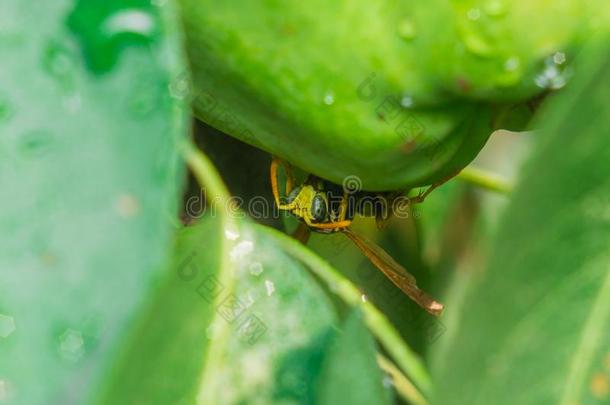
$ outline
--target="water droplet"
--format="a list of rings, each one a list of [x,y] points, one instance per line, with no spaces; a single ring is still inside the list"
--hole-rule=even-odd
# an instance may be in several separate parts
[[[58,82],[64,91],[70,91],[74,89],[75,85],[76,56],[65,45],[57,41],[50,41],[44,51],[42,59],[42,65],[45,71]]]
[[[74,329],[68,328],[64,333],[59,336],[58,341],[58,352],[63,359],[72,362],[76,362],[85,354],[84,339],[81,332]]]
[[[399,24],[398,29],[398,33],[401,38],[407,41],[413,40],[417,35],[417,31],[415,25],[411,19],[406,19],[402,20]]]
[[[267,295],[270,296],[274,293],[275,289],[275,286],[273,282],[269,280],[265,280],[265,286]]]
[[[0,338],[8,338],[16,329],[14,318],[10,316],[4,314],[0,314]]]
[[[44,155],[53,143],[53,135],[45,130],[40,129],[27,132],[20,137],[18,147],[21,153],[27,156],[38,157]]]
[[[140,210],[140,205],[137,199],[133,195],[129,194],[124,194],[119,196],[116,200],[115,204],[115,208],[121,217],[126,218],[130,218],[138,214]]]
[[[517,70],[520,66],[520,61],[518,57],[509,57],[504,64],[504,69],[507,71],[512,71],[510,72]]]
[[[503,71],[499,71],[496,81],[499,86],[509,87],[514,85],[519,82],[522,78],[523,73],[520,58],[516,56],[511,56],[504,61],[503,67]]]
[[[368,301],[368,297],[364,294],[362,294],[361,296],[361,300],[364,304],[365,303]]]
[[[95,73],[103,73],[109,71],[116,63],[121,52],[131,46],[150,45],[158,36],[160,31],[158,22],[151,12],[154,8],[150,5],[143,8],[130,8],[124,9],[121,2],[114,2],[108,7],[99,7],[97,3],[84,0],[79,0],[67,22],[68,27],[78,39],[88,67]]]
[[[324,99],[324,104],[329,105],[335,104],[334,103],[335,99],[334,98],[334,94],[331,92],[329,92],[325,94]]]
[[[553,59],[554,63],[560,65],[566,62],[566,57],[565,53],[561,52],[557,52],[553,55]]]
[[[189,100],[192,95],[192,83],[190,77],[188,73],[182,73],[171,80],[171,81],[168,85],[170,96],[178,100]]]
[[[253,251],[254,247],[253,242],[249,241],[241,241],[232,248],[229,254],[231,261],[235,262],[243,259]]]
[[[226,228],[224,232],[226,239],[230,240],[231,241],[237,240],[239,237],[240,236],[237,230],[233,229]]]
[[[143,10],[135,9],[127,9],[110,16],[105,20],[101,30],[109,37],[115,36],[119,34],[132,33],[144,37],[148,37],[152,36],[156,28],[156,25],[151,14]]]
[[[476,8],[475,8],[468,10],[467,15],[468,19],[474,21],[479,20],[481,16],[481,13],[480,9]]]
[[[384,388],[388,389],[392,388],[393,384],[394,384],[393,378],[389,375],[388,374],[384,374],[382,381]]]
[[[486,14],[492,17],[500,17],[506,14],[507,10],[506,5],[503,0],[491,0],[484,6],[484,10]]]
[[[254,262],[249,265],[249,273],[255,276],[259,276],[263,271],[264,270],[262,264],[259,262]]]
[[[546,59],[544,63],[543,71],[534,78],[535,84],[539,87],[545,89],[558,90],[566,85],[569,74],[569,70],[565,65],[566,58],[564,54],[558,52]]]
[[[467,50],[475,55],[483,57],[487,57],[491,55],[492,49],[488,42],[484,38],[477,34],[473,33],[469,33],[462,37],[464,44]]]
[[[401,98],[401,102],[400,103],[402,107],[407,108],[411,108],[414,104],[413,97],[410,95],[405,95]]]

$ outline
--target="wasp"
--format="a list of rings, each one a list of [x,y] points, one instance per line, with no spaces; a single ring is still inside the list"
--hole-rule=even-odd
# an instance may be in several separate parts
[[[308,230],[325,234],[337,232],[343,233],[367,258],[377,268],[402,291],[425,310],[434,315],[440,315],[443,309],[443,305],[429,296],[417,286],[415,277],[378,245],[351,230],[350,226],[356,214],[375,217],[378,229],[382,227],[401,203],[414,204],[421,203],[431,191],[442,183],[434,184],[416,196],[410,198],[404,197],[404,192],[370,192],[338,185],[310,174],[302,184],[297,185],[291,164],[273,157],[270,168],[271,186],[275,202],[279,210],[287,211],[305,224]],[[278,183],[279,167],[283,167],[286,178],[285,191],[286,198],[281,198]]]

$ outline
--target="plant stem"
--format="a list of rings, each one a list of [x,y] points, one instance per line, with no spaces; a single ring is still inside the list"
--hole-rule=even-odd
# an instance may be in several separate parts
[[[232,276],[231,265],[228,259],[231,246],[231,241],[224,236],[227,229],[237,229],[234,219],[227,215],[226,209],[230,201],[230,194],[213,164],[204,154],[189,143],[185,143],[181,149],[184,159],[200,185],[206,189],[206,199],[219,214],[220,232],[218,236],[222,240],[221,245],[219,268],[217,275],[219,282],[229,291],[233,291],[235,282]],[[211,324],[215,324],[220,327],[215,328],[215,338],[208,348],[206,355],[206,363],[201,372],[197,401],[199,403],[217,403],[215,396],[217,391],[214,387],[214,382],[217,365],[222,362],[223,347],[226,343],[230,330],[227,322],[216,322],[213,318]],[[225,297],[219,294],[215,299],[214,308],[216,308],[221,304],[220,300]]]
[[[465,168],[458,174],[457,178],[469,183],[487,190],[503,194],[510,194],[513,188],[512,184],[504,178],[498,175],[476,167],[470,166]]]
[[[377,357],[377,363],[382,370],[392,377],[395,388],[399,395],[400,395],[411,404],[416,405],[430,405],[417,389],[391,361],[378,352]]]

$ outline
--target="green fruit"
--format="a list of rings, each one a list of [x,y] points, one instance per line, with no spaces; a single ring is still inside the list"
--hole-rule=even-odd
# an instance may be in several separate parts
[[[181,0],[188,52],[194,84],[193,103],[196,115],[205,122],[288,161],[304,170],[338,183],[348,176],[358,176],[366,190],[393,190],[425,185],[438,181],[464,167],[476,156],[493,130],[492,125],[492,104],[523,101],[549,87],[535,81],[549,56],[569,49],[580,33],[577,22],[555,27],[553,20],[569,21],[569,15],[578,5],[575,1],[554,3],[547,1],[480,2],[431,0],[426,2],[411,1],[317,0],[306,1],[252,0],[231,1]],[[532,23],[520,20],[547,5],[549,12],[539,18],[547,23],[534,29],[524,29]]]

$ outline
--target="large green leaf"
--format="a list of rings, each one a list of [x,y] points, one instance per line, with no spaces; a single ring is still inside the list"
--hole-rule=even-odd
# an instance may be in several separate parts
[[[335,310],[316,282],[299,262],[277,249],[273,240],[245,225],[239,230],[226,230],[217,218],[205,217],[200,224],[180,231],[171,271],[153,299],[150,307],[140,321],[129,348],[118,365],[101,403],[110,403],[120,399],[129,403],[170,403],[180,399],[190,402],[198,398],[205,403],[235,404],[240,403],[270,403],[274,402],[311,403],[314,397],[314,389],[329,336],[336,322]],[[223,245],[227,245],[228,262],[223,263]],[[230,273],[230,282],[223,281],[222,271]]]
[[[438,390],[435,404],[607,404],[609,400],[610,307],[610,149],[607,144],[610,127],[610,53],[607,44],[587,49],[576,69],[575,79],[568,90],[552,101],[540,115],[541,132],[536,151],[523,171],[522,178],[503,221],[488,268],[467,298],[455,337],[444,351],[446,357],[436,359],[435,373]]]
[[[174,143],[184,133],[183,116],[169,96],[170,75],[179,67],[172,12],[166,13],[146,0],[95,2],[61,0],[39,3],[9,0],[0,2],[0,53],[2,61],[0,72],[0,190],[0,270],[0,381],[2,396],[13,403],[25,404],[82,402],[104,372],[138,304],[163,266],[172,229],[170,219],[176,212],[180,171]]]
[[[377,405],[390,404],[392,399],[389,390],[382,385],[382,375],[378,368],[376,361],[376,351],[375,342],[363,323],[361,314],[353,311],[343,324],[343,330],[334,337],[324,362],[324,366],[320,380],[320,386],[317,403],[321,405],[331,405],[341,403],[357,405],[379,404]]]

